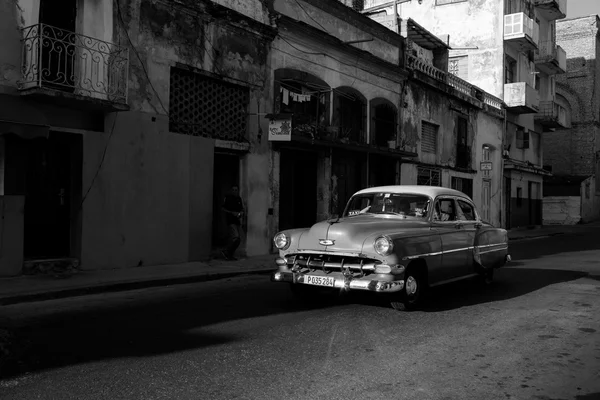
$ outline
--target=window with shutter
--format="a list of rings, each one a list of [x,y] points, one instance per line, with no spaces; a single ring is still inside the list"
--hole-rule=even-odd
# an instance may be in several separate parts
[[[438,125],[433,124],[422,120],[421,148],[422,152],[432,153],[437,154],[437,141]]]

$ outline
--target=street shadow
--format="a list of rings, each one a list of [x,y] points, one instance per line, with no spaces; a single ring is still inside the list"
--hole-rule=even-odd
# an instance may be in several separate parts
[[[587,276],[587,273],[574,271],[518,268],[503,268],[496,270],[494,282],[488,286],[476,279],[467,279],[428,289],[421,308],[422,312],[440,312],[472,306],[517,298],[551,285],[575,280]],[[373,296],[366,293],[350,293],[347,298],[347,302],[357,304],[385,307],[389,307],[389,297],[384,295]]]
[[[297,307],[287,285],[270,283],[268,275],[259,275],[250,283],[245,283],[244,277],[221,280],[221,289],[204,290],[209,286],[198,285],[180,285],[170,288],[160,288],[162,294],[152,299],[153,289],[128,292],[109,304],[102,304],[102,295],[96,296],[95,305],[88,307],[76,306],[77,298],[58,300],[64,302],[71,301],[75,306],[65,306],[57,312],[36,315],[19,321],[18,317],[1,319],[7,322],[1,328],[7,328],[10,333],[10,340],[0,341],[0,379],[11,377],[25,373],[108,359],[127,357],[147,357],[231,343],[247,339],[243,333],[233,334],[228,330],[212,329],[208,332],[198,329],[226,322],[302,311],[312,307]],[[227,288],[228,281],[237,281],[236,288]],[[0,317],[8,307],[0,310]],[[38,303],[38,307],[49,303]]]
[[[512,241],[509,242],[509,252],[514,260],[530,260],[563,253],[573,253],[594,250],[600,250],[600,241],[596,239],[600,230],[595,227],[593,227],[577,232],[547,237],[532,239]]]

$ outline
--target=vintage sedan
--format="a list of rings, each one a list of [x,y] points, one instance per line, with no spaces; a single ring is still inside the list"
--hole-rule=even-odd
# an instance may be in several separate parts
[[[507,231],[483,221],[471,199],[462,192],[442,187],[397,185],[368,188],[353,194],[340,217],[316,223],[310,228],[285,230],[274,235],[274,244],[279,250],[277,269],[271,276],[272,281],[289,283],[294,294],[305,300],[315,300],[318,293],[324,290],[334,294],[343,291],[361,290],[387,294],[393,309],[410,310],[418,307],[427,288],[465,278],[481,277],[484,282],[491,283],[495,269],[504,266],[509,260]]]

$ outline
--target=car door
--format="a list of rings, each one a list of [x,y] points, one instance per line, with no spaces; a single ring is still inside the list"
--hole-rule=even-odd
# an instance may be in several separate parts
[[[432,218],[432,227],[439,235],[441,239],[442,251],[441,271],[438,275],[441,281],[448,280],[462,276],[468,273],[467,259],[469,248],[473,246],[473,241],[470,241],[469,232],[464,229],[463,221],[459,220],[458,206],[454,197],[448,196],[440,196],[435,200]]]
[[[466,269],[466,273],[475,273],[475,269],[473,259],[475,242],[477,233],[481,226],[481,222],[478,217],[475,207],[471,202],[466,199],[457,198],[456,200],[458,207],[457,209],[459,213],[459,221],[462,226],[461,230],[466,237],[466,245],[469,249],[465,251],[466,257],[465,263]]]

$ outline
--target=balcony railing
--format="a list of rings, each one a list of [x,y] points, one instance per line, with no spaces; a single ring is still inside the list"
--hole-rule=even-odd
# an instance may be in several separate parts
[[[441,70],[419,58],[408,54],[407,59],[407,67],[421,72],[441,82],[443,82],[449,85],[459,92],[473,98],[499,110],[503,110],[503,101],[500,99],[484,91],[455,75]]]
[[[549,74],[566,73],[566,51],[561,47],[556,45],[554,41],[544,41],[546,42],[541,42],[535,56],[535,61],[537,68]]]
[[[105,100],[116,103],[127,103],[128,69],[129,60],[127,48],[87,36],[64,30],[44,24],[37,24],[22,29],[22,77],[18,83],[20,91],[35,88],[45,88]]]
[[[535,116],[535,121],[548,128],[570,128],[571,125],[570,116],[566,109],[559,104],[553,101],[541,101],[539,104],[539,112]]]

